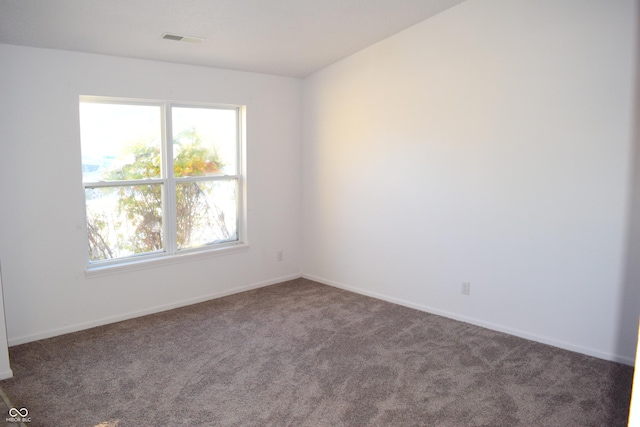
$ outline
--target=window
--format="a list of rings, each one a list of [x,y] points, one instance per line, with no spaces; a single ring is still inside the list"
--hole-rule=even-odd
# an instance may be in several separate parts
[[[166,102],[89,97],[80,97],[80,125],[83,181],[85,196],[89,267],[98,267],[227,247],[242,243],[242,198],[241,107],[233,106],[195,105]]]

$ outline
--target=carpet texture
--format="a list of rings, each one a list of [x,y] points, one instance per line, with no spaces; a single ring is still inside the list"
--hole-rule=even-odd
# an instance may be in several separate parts
[[[10,357],[15,377],[0,383],[14,406],[28,408],[32,426],[386,426],[598,426],[626,426],[633,368],[574,353],[300,279],[174,310],[10,348]]]

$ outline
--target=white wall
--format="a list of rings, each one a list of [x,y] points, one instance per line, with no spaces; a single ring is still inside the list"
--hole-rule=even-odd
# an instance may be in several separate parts
[[[15,344],[178,305],[299,276],[300,216],[300,196],[301,81],[296,79],[114,57],[0,45],[0,246],[9,344]],[[96,278],[86,278],[84,272],[87,246],[83,228],[83,191],[81,182],[78,95],[94,95],[209,102],[247,105],[249,251]],[[284,262],[276,262],[277,250],[284,250]]]
[[[469,0],[319,72],[304,80],[303,113],[303,274],[317,280],[603,358],[633,363],[639,300],[627,302],[625,275],[629,210],[633,132],[634,57],[637,19],[635,0]],[[460,295],[462,281],[471,282],[471,296]],[[619,324],[621,318],[632,319],[631,326]]]

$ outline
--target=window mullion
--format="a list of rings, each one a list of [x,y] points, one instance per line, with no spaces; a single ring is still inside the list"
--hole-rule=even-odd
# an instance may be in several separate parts
[[[213,181],[220,181],[239,180],[240,176],[238,175],[218,175],[210,176],[205,175],[201,176],[194,176],[178,177],[174,177],[174,182],[177,183],[202,182]]]
[[[163,177],[165,181],[164,196],[164,208],[165,216],[164,220],[165,242],[165,248],[168,254],[175,254],[177,250],[177,229],[176,206],[175,183],[173,160],[173,153],[171,107],[171,103],[163,103],[163,141],[162,145],[163,155]]]
[[[164,179],[141,179],[139,180],[131,180],[109,181],[87,182],[83,183],[85,188],[98,188],[121,187],[127,187],[132,186],[147,185],[164,184]]]

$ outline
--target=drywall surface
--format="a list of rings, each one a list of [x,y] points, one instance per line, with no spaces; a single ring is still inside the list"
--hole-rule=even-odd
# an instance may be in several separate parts
[[[469,0],[306,78],[304,82],[303,169],[303,275],[317,280],[603,358],[633,363],[636,333],[619,336],[621,318],[637,318],[637,303],[628,308],[631,316],[621,316],[631,180],[636,1],[566,0],[543,2],[535,0]],[[470,282],[470,295],[461,295],[462,282]]]
[[[9,343],[14,344],[206,299],[299,276],[300,198],[301,81],[297,79],[115,57],[0,45],[1,68],[0,127],[2,131],[0,150],[0,246]],[[84,228],[84,195],[82,186],[78,102],[81,95],[160,99],[246,105],[248,176],[247,180],[249,249],[232,254],[194,259],[190,261],[113,275],[94,277],[85,277],[86,239]],[[277,262],[277,252],[283,250],[283,261]]]

